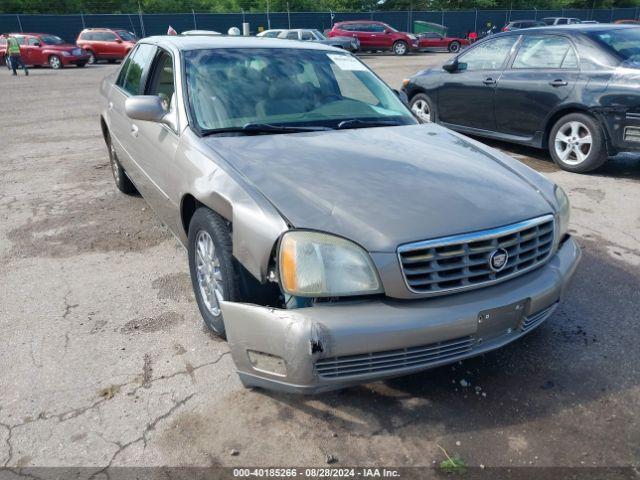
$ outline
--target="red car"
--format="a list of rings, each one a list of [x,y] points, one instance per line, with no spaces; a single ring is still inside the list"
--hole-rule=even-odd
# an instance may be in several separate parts
[[[432,49],[445,50],[454,53],[458,52],[463,46],[467,46],[470,44],[470,40],[463,38],[444,36],[436,32],[425,32],[418,35],[419,41],[419,49]]]
[[[89,56],[81,49],[71,44],[67,43],[59,37],[51,34],[37,33],[9,33],[10,36],[15,37],[20,47],[22,60],[28,65],[35,66],[41,66],[48,65],[55,69],[59,69],[71,64],[75,64],[79,67],[83,67],[89,62]],[[6,61],[6,40],[0,47],[0,56],[5,59],[5,63],[8,65]]]
[[[91,64],[101,60],[107,60],[112,63],[125,57],[137,42],[137,37],[132,33],[123,29],[97,28],[88,28],[80,32],[76,44],[89,54]]]
[[[397,55],[404,55],[411,51],[417,50],[419,46],[417,37],[412,34],[399,31],[384,23],[375,21],[364,20],[360,21],[349,21],[336,23],[328,34],[329,37],[355,37],[359,39],[360,43],[360,49],[364,51],[379,50],[391,50]]]

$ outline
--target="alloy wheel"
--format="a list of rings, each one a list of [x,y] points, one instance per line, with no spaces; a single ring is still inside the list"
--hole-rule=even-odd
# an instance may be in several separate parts
[[[395,44],[394,48],[394,52],[398,55],[403,55],[405,54],[407,50],[407,46],[402,42],[399,42]]]
[[[62,66],[61,61],[57,56],[52,56],[49,61],[50,65],[53,69],[58,69]]]
[[[570,121],[560,127],[556,135],[554,143],[555,151],[561,161],[572,166],[578,165],[585,161],[591,151],[593,141],[591,132],[585,124],[577,121]]]
[[[428,102],[422,99],[417,99],[413,104],[410,109],[422,120],[426,122],[431,122],[430,108]]]
[[[195,243],[196,249],[196,260],[197,280],[203,302],[211,314],[215,316],[219,316],[221,312],[220,307],[220,303],[223,299],[222,270],[221,272],[220,262],[215,250],[215,246],[209,233],[204,230],[200,230],[197,234]]]

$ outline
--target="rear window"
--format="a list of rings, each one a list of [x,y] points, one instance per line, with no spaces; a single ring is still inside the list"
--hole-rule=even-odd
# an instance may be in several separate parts
[[[601,31],[596,31],[588,32],[588,35],[598,43],[621,58],[625,62],[634,64],[634,66],[640,64],[640,27],[633,27],[631,28],[623,28]]]

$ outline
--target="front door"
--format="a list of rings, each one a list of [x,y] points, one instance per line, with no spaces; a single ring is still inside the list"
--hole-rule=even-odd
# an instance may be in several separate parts
[[[27,38],[27,41],[25,47],[24,45],[25,57],[24,59],[25,63],[33,65],[41,65],[47,63],[47,60],[42,53],[43,44],[42,44],[40,39],[36,37],[31,36]]]
[[[570,95],[580,81],[580,74],[576,52],[570,40],[566,37],[554,35],[525,35],[511,66],[504,71],[497,85],[495,97],[495,107],[497,128],[499,132],[532,138],[536,132],[543,133],[548,115]]]
[[[490,131],[495,130],[494,96],[497,83],[519,37],[515,36],[507,36],[486,41],[481,43],[462,54],[458,58],[459,69],[455,72],[451,72],[437,92],[437,104],[438,118],[443,123]]]

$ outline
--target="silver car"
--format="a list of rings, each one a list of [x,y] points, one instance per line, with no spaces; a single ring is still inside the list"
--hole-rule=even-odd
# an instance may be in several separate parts
[[[140,192],[188,251],[189,267],[198,306],[207,326],[227,339],[243,384],[297,392],[318,392],[436,367],[496,349],[532,331],[552,314],[564,295],[580,257],[580,249],[568,232],[569,202],[563,190],[513,158],[435,124],[420,124],[394,92],[352,54],[316,43],[292,43],[270,38],[150,37],[139,42],[118,71],[104,80],[101,88],[104,99],[100,119],[117,187],[125,193]]]

